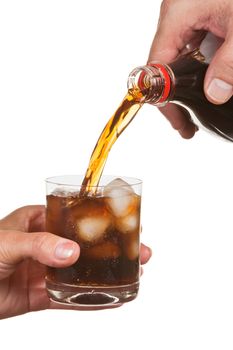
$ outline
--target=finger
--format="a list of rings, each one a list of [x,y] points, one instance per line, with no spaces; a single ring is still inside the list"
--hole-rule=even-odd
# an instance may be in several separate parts
[[[155,60],[160,60],[165,63],[171,62],[173,60],[178,56],[180,50],[183,45],[183,43],[177,41],[180,37],[180,32],[178,27],[171,18],[171,9],[168,10],[163,1],[161,6],[160,13],[157,30],[152,43],[148,59],[149,63]]]
[[[63,267],[71,265],[78,259],[80,252],[79,246],[76,242],[66,239],[57,236],[48,232],[27,233],[23,233],[19,231],[0,231],[0,276],[2,277],[11,274],[15,267],[15,265],[27,258],[31,258],[45,265],[56,267]]]
[[[149,247],[142,243],[141,242],[140,251],[140,260],[141,264],[146,264],[148,262],[152,255],[152,251]]]
[[[195,134],[195,132],[199,129],[194,125],[193,125],[188,122],[181,131],[180,129],[179,131],[180,135],[185,139],[189,139],[193,137]]]
[[[197,47],[203,38],[204,33],[199,24],[202,20],[200,15],[201,11],[195,11],[191,12],[191,7],[189,2],[180,4],[178,2],[170,3],[163,1],[161,7],[160,16],[156,33],[149,54],[148,62],[151,63],[155,60],[159,60],[165,63],[168,63],[172,61],[183,51],[187,44],[193,43],[191,45]]]
[[[0,229],[25,231],[35,232],[38,231],[44,231],[45,229],[45,206],[41,205],[33,205],[29,206],[26,206],[18,209],[14,211],[1,220],[0,221]]]
[[[174,129],[178,131],[183,138],[188,139],[189,139],[194,136],[195,133],[198,129],[196,125],[192,122],[191,117],[188,111],[184,108],[180,106],[176,105],[172,103],[168,103],[165,107],[158,108],[171,124]]]
[[[221,46],[217,51],[208,69],[205,77],[204,88],[207,99],[211,102],[217,104],[222,104],[228,101],[232,97],[233,93],[233,57],[232,53],[233,47],[233,35],[231,32],[226,38],[225,42]]]

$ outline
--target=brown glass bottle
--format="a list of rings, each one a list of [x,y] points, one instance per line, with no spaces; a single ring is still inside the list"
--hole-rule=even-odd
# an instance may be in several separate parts
[[[203,55],[197,49],[191,53],[182,56],[172,63],[168,65],[157,63],[156,64],[138,67],[132,71],[129,77],[128,84],[129,91],[134,95],[139,89],[143,94],[144,98],[144,102],[159,106],[164,105],[169,102],[175,103],[187,108],[195,124],[200,124],[211,131],[228,140],[233,141],[233,97],[227,103],[220,105],[215,105],[208,101],[204,93],[203,86],[205,74],[208,66]]]

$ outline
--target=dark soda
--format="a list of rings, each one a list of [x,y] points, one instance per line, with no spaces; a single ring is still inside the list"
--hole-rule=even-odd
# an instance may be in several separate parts
[[[78,193],[63,193],[58,191],[47,196],[47,206],[46,229],[60,236],[76,241],[80,247],[80,256],[77,262],[70,267],[62,268],[56,268],[48,267],[46,280],[48,289],[50,285],[57,285],[62,291],[62,287],[69,286],[77,287],[80,292],[86,287],[101,290],[114,288],[119,290],[119,295],[128,286],[133,285],[134,292],[128,301],[133,299],[138,288],[139,274],[139,244],[140,222],[140,196],[133,192],[128,185],[123,184],[127,189],[128,193],[121,193],[119,198],[106,195],[102,195],[82,196]],[[100,304],[107,301],[101,295],[99,299],[96,297],[94,302]],[[124,182],[118,179],[114,181],[121,184]],[[80,298],[75,301],[80,302]],[[85,301],[82,296],[83,303]]]

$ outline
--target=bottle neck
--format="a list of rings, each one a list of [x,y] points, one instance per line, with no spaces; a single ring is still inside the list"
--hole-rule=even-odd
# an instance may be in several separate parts
[[[170,99],[172,92],[174,84],[174,77],[173,73],[170,68],[166,65],[158,63],[154,63],[156,64],[138,67],[133,70],[130,74],[128,80],[128,90],[131,95],[137,100],[144,103],[149,103],[154,105],[161,106],[165,105]]]

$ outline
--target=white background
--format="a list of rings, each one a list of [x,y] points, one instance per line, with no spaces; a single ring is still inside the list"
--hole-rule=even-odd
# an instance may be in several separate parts
[[[143,224],[143,241],[152,246],[154,254],[142,277],[140,293],[137,300],[119,309],[94,312],[56,311],[42,311],[0,321],[0,349],[69,349],[138,349],[142,348],[163,350],[232,349],[233,305],[233,229],[232,225],[233,169],[232,164],[233,146],[200,130],[191,141],[181,139],[154,106],[144,106],[133,122],[114,146],[106,166],[105,173],[135,176],[143,179],[144,183],[142,220]],[[136,66],[146,63],[148,52],[156,27],[160,2],[155,0],[99,1],[44,0],[36,1],[1,0],[0,5],[0,97],[1,135],[0,139],[1,161],[0,191],[1,195],[0,214],[4,215],[21,205],[44,203],[45,192],[44,177],[69,173],[84,173],[90,154],[103,127],[126,93],[127,74]]]

